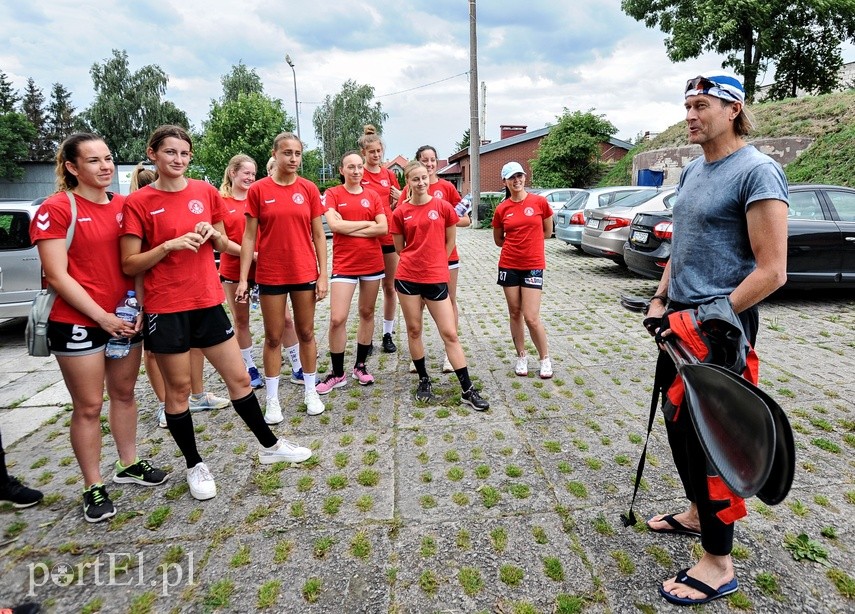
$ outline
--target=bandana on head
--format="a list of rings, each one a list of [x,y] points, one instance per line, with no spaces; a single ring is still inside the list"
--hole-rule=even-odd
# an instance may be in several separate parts
[[[728,101],[745,102],[745,93],[742,84],[737,77],[730,74],[722,73],[709,73],[709,76],[699,76],[687,82],[685,93],[685,98],[701,94],[713,96]]]

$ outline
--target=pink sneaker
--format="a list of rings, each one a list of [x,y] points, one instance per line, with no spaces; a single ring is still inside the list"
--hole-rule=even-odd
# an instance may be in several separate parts
[[[343,387],[347,385],[347,379],[346,375],[337,376],[333,373],[329,373],[323,381],[317,383],[316,388],[317,393],[322,395],[327,394],[333,389]]]
[[[361,364],[356,366],[353,370],[352,375],[353,379],[357,380],[361,386],[365,386],[373,384],[375,380],[373,375],[368,372],[366,366],[363,364]]]

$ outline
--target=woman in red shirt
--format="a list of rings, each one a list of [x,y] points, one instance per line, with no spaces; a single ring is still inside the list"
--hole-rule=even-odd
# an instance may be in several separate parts
[[[169,477],[167,473],[138,458],[136,445],[137,413],[134,391],[141,360],[140,319],[131,324],[115,316],[115,308],[129,290],[141,291],[141,281],[125,275],[120,266],[118,243],[123,197],[109,192],[115,169],[111,152],[100,136],[76,132],[63,141],[56,158],[57,192],[41,205],[31,223],[30,234],[37,247],[47,282],[58,294],[49,317],[48,338],[51,351],[56,357],[73,404],[70,433],[71,443],[83,476],[83,512],[86,522],[97,522],[115,516],[116,510],[103,484],[100,468],[102,437],[100,418],[106,385],[109,422],[119,457],[112,481],[150,486],[163,483]],[[107,359],[104,350],[111,337],[131,338],[131,350],[123,359]],[[74,197],[77,209],[74,233],[70,246],[66,247],[66,238],[72,219],[70,193]]]
[[[156,129],[148,141],[147,154],[157,168],[158,180],[128,196],[123,209],[121,246],[122,266],[127,275],[144,274],[145,302],[145,343],[155,356],[166,384],[166,425],[183,455],[187,466],[187,480],[192,497],[202,500],[216,496],[216,483],[197,450],[192,418],[188,405],[191,374],[190,347],[198,347],[225,381],[233,407],[264,448],[258,453],[260,464],[303,461],[311,456],[311,451],[275,436],[265,421],[240,354],[233,327],[222,305],[225,297],[214,262],[213,249],[238,254],[240,248],[226,236],[223,221],[227,211],[219,192],[207,182],[190,179],[184,175],[192,155],[192,142],[185,129],[167,124]]]
[[[378,237],[387,235],[387,224],[384,206],[376,192],[362,187],[363,161],[359,152],[351,151],[343,156],[339,170],[344,184],[327,189],[324,195],[325,216],[333,234],[333,261],[330,285],[330,308],[329,343],[332,367],[331,373],[316,386],[319,394],[327,394],[330,390],[346,385],[347,377],[344,372],[344,355],[347,335],[346,326],[354,292],[359,284],[357,351],[352,376],[361,385],[374,384],[374,377],[367,370],[365,362],[369,354],[374,327],[375,305],[381,281],[384,277],[384,261]]]
[[[241,263],[240,280],[236,293],[239,300],[247,299],[249,270],[257,253],[255,278],[258,285],[265,332],[265,342],[263,359],[266,378],[278,377],[281,367],[281,342],[285,328],[287,299],[290,294],[303,371],[304,397],[308,415],[319,415],[325,408],[316,389],[317,348],[314,333],[315,302],[325,298],[328,290],[326,258],[327,254],[326,238],[321,219],[323,208],[319,191],[315,184],[298,175],[302,154],[302,144],[295,134],[284,132],[274,139],[272,153],[276,160],[275,173],[256,182],[248,189],[246,210],[247,222],[241,248]],[[267,419],[270,423],[282,420],[277,387],[267,385]]]
[[[495,244],[501,248],[499,263],[498,284],[503,287],[510,318],[510,328],[517,355],[515,370],[516,375],[525,377],[528,373],[528,361],[525,348],[525,325],[539,354],[540,362],[539,378],[550,379],[553,374],[545,329],[540,318],[540,311],[545,263],[545,239],[552,236],[553,213],[546,199],[538,195],[528,193],[525,189],[525,171],[518,162],[509,162],[502,167],[501,175],[505,188],[506,199],[497,206],[492,221]]]
[[[256,164],[249,155],[239,154],[230,159],[224,173],[223,180],[220,186],[220,193],[226,208],[226,215],[223,220],[224,229],[229,240],[237,244],[241,244],[246,223],[245,206],[247,191],[255,180],[256,172]],[[220,278],[235,328],[238,343],[253,389],[264,388],[264,382],[255,364],[252,354],[252,337],[250,329],[249,301],[238,302],[235,297],[235,291],[240,278],[240,255],[233,255],[226,252],[220,255],[219,272]],[[252,266],[248,278],[254,282],[254,266]]]
[[[417,400],[427,402],[433,400],[432,385],[426,369],[424,346],[422,340],[423,312],[425,305],[436,325],[462,389],[462,400],[481,412],[489,409],[489,404],[471,383],[464,353],[458,338],[453,309],[448,294],[449,271],[447,262],[455,243],[457,214],[449,203],[429,194],[429,173],[421,162],[411,161],[404,170],[409,195],[393,212],[391,227],[396,250],[401,256],[394,283],[407,327],[409,350],[419,377],[419,383],[415,396]]]
[[[359,138],[358,145],[364,159],[364,173],[361,185],[369,188],[378,194],[382,202],[387,221],[391,219],[392,210],[400,197],[401,192],[397,177],[394,172],[382,166],[384,147],[381,137],[373,125],[365,125],[363,136]],[[383,255],[385,276],[382,283],[383,291],[383,333],[381,349],[385,353],[394,353],[397,349],[393,339],[397,295],[394,286],[394,280],[399,258],[394,246],[390,232],[379,238]]]

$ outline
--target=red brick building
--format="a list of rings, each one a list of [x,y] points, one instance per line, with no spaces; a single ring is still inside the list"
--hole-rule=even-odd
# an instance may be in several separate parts
[[[499,191],[503,189],[500,173],[502,166],[509,161],[517,161],[523,166],[529,178],[531,177],[530,161],[536,158],[540,142],[550,132],[552,125],[527,133],[527,126],[511,125],[501,125],[500,141],[481,145],[480,150],[480,188],[482,192]],[[462,195],[470,193],[470,168],[469,153],[468,149],[456,153],[449,157],[449,165],[438,172],[441,176],[455,184]],[[624,157],[631,147],[630,143],[611,137],[608,141],[600,144],[600,160],[607,163],[612,163]],[[582,186],[565,186],[569,187],[584,187]]]

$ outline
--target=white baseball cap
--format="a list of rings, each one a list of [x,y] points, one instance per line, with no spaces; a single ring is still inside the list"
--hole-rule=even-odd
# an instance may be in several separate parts
[[[516,161],[506,163],[502,168],[501,173],[501,178],[504,180],[511,178],[514,175],[520,173],[524,175],[526,174],[522,166]]]

